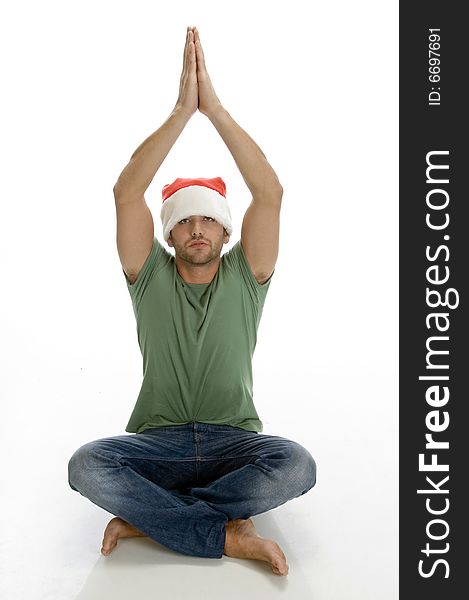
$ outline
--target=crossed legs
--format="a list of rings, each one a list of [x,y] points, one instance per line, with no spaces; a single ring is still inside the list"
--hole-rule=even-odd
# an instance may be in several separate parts
[[[275,574],[287,575],[288,569],[285,557],[277,543],[258,536],[250,517],[267,511],[307,492],[315,483],[315,463],[308,451],[295,442],[278,437],[247,432],[238,428],[195,423],[186,425],[153,429],[137,434],[105,438],[86,444],[77,450],[69,461],[69,483],[72,488],[114,515],[104,533],[102,553],[107,556],[122,537],[147,536],[177,552],[190,555],[219,558],[223,555],[264,560],[270,563]]]

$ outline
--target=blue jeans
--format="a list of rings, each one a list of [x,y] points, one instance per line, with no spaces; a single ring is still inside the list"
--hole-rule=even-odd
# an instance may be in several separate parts
[[[151,428],[140,433],[105,438],[87,443],[75,452],[69,462],[69,486],[107,511],[123,519],[154,540],[172,550],[187,555],[214,558],[222,558],[225,542],[225,522],[237,519],[245,519],[272,509],[309,491],[316,483],[316,464],[308,451],[296,442],[280,437],[262,434],[227,425],[214,425],[196,422],[182,425]]]

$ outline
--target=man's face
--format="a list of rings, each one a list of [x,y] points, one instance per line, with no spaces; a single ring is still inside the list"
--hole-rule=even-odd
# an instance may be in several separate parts
[[[222,225],[210,217],[202,216],[192,216],[178,222],[172,229],[168,240],[168,244],[175,249],[176,256],[180,259],[194,265],[200,265],[207,264],[220,256],[221,252],[222,246],[229,241],[229,237]]]

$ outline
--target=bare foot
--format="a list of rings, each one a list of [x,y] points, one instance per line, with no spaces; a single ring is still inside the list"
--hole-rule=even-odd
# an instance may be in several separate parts
[[[280,575],[287,575],[289,570],[285,555],[277,543],[272,540],[260,537],[257,532],[251,519],[243,520],[240,519],[226,522],[226,537],[224,550],[224,554],[231,557],[263,560],[271,564],[274,573]]]
[[[108,524],[105,530],[102,545],[101,552],[104,556],[108,556],[116,546],[119,538],[140,537],[146,537],[144,534],[122,519],[118,517],[114,517]]]

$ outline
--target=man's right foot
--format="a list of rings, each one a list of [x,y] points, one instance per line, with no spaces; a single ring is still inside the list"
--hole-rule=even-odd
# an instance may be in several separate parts
[[[289,570],[285,555],[277,543],[272,540],[260,537],[257,532],[251,519],[244,520],[240,519],[226,522],[226,537],[224,550],[224,554],[231,557],[262,560],[271,564],[274,573],[283,576],[287,575]]]
[[[108,556],[116,546],[119,538],[140,537],[146,537],[144,534],[122,519],[118,517],[114,517],[108,524],[105,530],[102,545],[101,552],[104,556]]]

